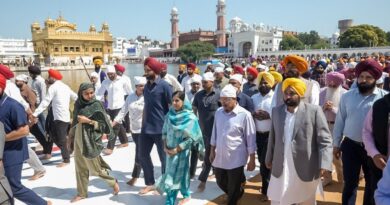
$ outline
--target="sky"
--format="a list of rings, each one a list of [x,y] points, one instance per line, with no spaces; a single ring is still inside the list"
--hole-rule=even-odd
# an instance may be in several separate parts
[[[44,21],[49,17],[55,20],[61,14],[67,21],[77,24],[77,31],[88,31],[90,25],[94,24],[99,32],[102,23],[107,22],[114,37],[134,38],[139,35],[146,36],[154,40],[170,41],[171,30],[170,23],[170,13],[173,6],[177,7],[179,11],[179,32],[187,32],[193,29],[211,30],[215,31],[217,22],[216,13],[217,0],[87,0],[2,0],[0,10],[0,38],[31,38],[30,26],[34,22],[40,23],[42,28]],[[226,25],[228,26],[230,20],[237,16],[250,25],[262,23],[272,26],[280,26],[286,30],[302,32],[316,31],[322,36],[329,36],[338,31],[338,19],[353,19],[354,25],[363,24],[371,24],[379,27],[386,31],[390,31],[390,13],[388,9],[390,5],[390,0],[378,0],[372,1],[360,0],[267,0],[226,0]]]

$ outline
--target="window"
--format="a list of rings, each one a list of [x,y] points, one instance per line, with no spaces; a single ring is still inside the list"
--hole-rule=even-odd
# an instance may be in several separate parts
[[[59,52],[59,51],[58,47],[55,47],[54,50],[55,52]]]
[[[80,52],[80,47],[76,47],[76,52]]]
[[[74,47],[70,47],[70,52],[74,52]]]
[[[85,52],[88,52],[89,50],[89,48],[85,48]]]
[[[268,42],[271,43],[272,43],[272,39]]]
[[[110,52],[110,49],[108,49],[108,52]]]
[[[69,52],[69,48],[68,47],[64,47],[64,51],[67,52]]]

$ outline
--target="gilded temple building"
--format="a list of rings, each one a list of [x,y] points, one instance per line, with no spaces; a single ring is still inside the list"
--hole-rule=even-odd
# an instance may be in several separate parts
[[[112,35],[109,30],[109,27],[107,23],[103,23],[100,31],[97,31],[94,25],[91,25],[88,32],[78,32],[76,24],[67,22],[61,15],[55,20],[48,18],[44,23],[44,28],[41,28],[39,23],[36,22],[31,25],[32,39],[34,50],[41,60],[44,60],[46,64],[57,65],[63,64],[76,63],[81,56],[86,63],[90,63],[93,56],[99,55],[104,57],[105,61],[109,60],[113,53],[112,48],[113,40]]]

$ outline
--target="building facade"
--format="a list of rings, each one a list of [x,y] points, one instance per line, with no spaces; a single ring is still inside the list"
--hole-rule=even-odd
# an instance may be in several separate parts
[[[278,27],[273,27],[267,26],[263,24],[254,24],[251,26],[240,19],[241,18],[236,17],[230,21],[229,26],[230,26],[229,31],[228,49],[228,53],[234,57],[248,57],[257,53],[273,51],[279,50],[279,45],[282,40],[283,36],[283,30]]]
[[[88,32],[78,32],[76,24],[70,23],[67,21],[60,15],[57,19],[53,20],[49,18],[44,22],[44,26],[42,29],[37,21],[31,25],[32,39],[34,51],[39,57],[44,59],[45,64],[71,64],[77,62],[81,56],[86,60],[91,61],[93,56],[103,56],[105,61],[110,59],[113,52],[113,40],[112,35],[109,30],[109,27],[107,23],[102,24],[101,30],[97,31],[94,25],[91,25]]]
[[[200,29],[198,30],[193,30],[189,32],[183,33],[180,34],[179,39],[179,45],[182,46],[186,44],[194,41],[198,41],[207,42],[212,44],[216,47],[217,43],[215,32],[211,31],[205,31]]]
[[[24,66],[33,61],[35,53],[34,54],[33,43],[28,39],[0,39],[0,64],[5,64],[19,66]]]

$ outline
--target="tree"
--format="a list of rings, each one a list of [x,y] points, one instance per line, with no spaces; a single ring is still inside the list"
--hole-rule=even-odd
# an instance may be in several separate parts
[[[319,35],[316,31],[313,30],[308,33],[302,33],[298,34],[298,38],[303,44],[308,45],[314,45],[320,42],[321,39]]]
[[[390,43],[390,32],[389,30],[386,34],[386,38],[389,45]]]
[[[379,46],[383,46],[387,45],[386,33],[381,29],[378,27],[370,25],[365,24],[361,24],[363,25],[354,26],[350,28],[340,36],[340,47],[344,48],[353,47],[364,47]]]
[[[315,44],[310,48],[317,49],[323,49],[330,48],[330,44],[328,40],[326,39],[321,39]]]
[[[203,42],[199,41],[195,41],[186,44],[180,47],[177,51],[178,56],[180,56],[183,61],[187,63],[192,62],[196,62],[201,59],[209,57],[214,54],[215,48],[211,43]]]
[[[285,35],[280,43],[280,50],[302,50],[304,49],[304,45],[298,38],[293,35]]]

